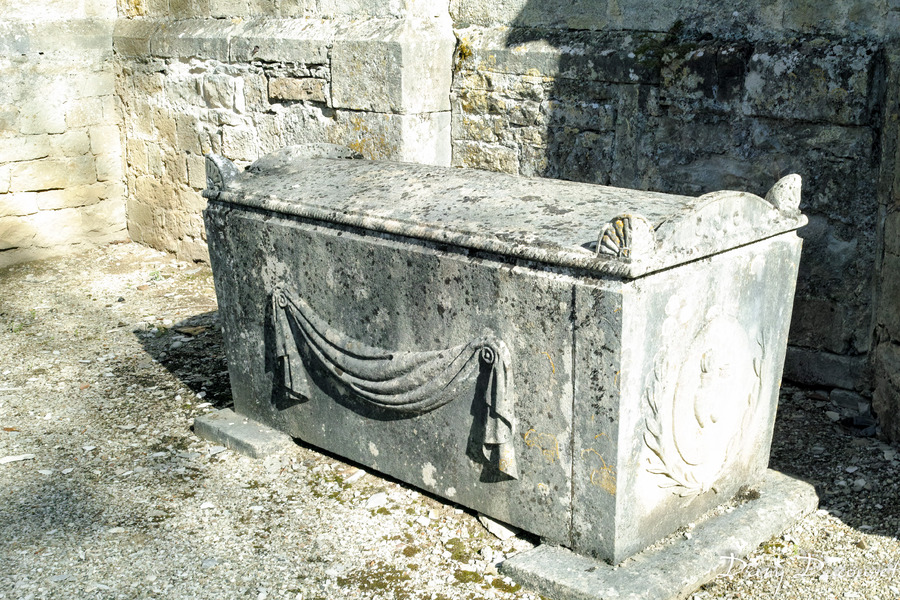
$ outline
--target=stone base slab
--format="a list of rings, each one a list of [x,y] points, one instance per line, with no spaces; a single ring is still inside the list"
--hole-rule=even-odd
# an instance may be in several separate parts
[[[818,498],[811,484],[770,469],[758,487],[759,497],[745,502],[729,512],[711,517],[691,530],[689,539],[683,535],[673,535],[674,539],[659,544],[615,566],[602,561],[579,555],[560,547],[543,545],[505,561],[500,568],[501,572],[525,586],[532,588],[557,600],[600,600],[613,599],[671,600],[684,598],[728,569],[738,570],[741,559],[770,538],[779,534],[818,506]]]
[[[194,422],[194,432],[199,436],[210,441],[223,445],[235,451],[253,458],[260,458],[274,454],[287,448],[293,444],[292,437],[260,424],[252,420],[237,414],[230,409],[221,409],[196,418]]]

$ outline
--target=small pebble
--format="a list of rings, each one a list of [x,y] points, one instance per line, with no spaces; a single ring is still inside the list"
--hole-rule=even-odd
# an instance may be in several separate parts
[[[387,503],[387,494],[383,492],[380,492],[373,495],[367,499],[365,507],[367,510],[371,510],[376,509],[383,506]]]

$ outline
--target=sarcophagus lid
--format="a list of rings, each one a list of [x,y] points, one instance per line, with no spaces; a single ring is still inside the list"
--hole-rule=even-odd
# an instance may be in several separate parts
[[[355,153],[333,145],[291,147],[259,160],[241,174],[221,161],[223,175],[212,175],[207,195],[224,201],[362,229],[473,249],[558,266],[573,267],[608,275],[634,278],[796,229],[807,223],[799,209],[801,181],[798,175],[788,175],[776,183],[764,198],[745,192],[721,191],[693,197],[478,171],[353,159]]]

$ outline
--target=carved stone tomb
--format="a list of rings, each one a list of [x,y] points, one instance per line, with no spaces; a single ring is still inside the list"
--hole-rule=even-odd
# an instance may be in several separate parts
[[[617,563],[757,482],[767,465],[801,244],[794,231],[806,222],[798,210],[801,179],[793,174],[776,183],[765,199],[745,192],[717,192],[695,198],[485,172],[353,159],[348,151],[320,147],[287,149],[263,158],[241,173],[223,158],[209,156],[206,223],[236,411],[312,444],[580,552]]]

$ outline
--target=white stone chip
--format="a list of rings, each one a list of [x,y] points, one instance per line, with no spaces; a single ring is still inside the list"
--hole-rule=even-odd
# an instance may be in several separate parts
[[[24,454],[20,455],[7,456],[0,458],[0,464],[3,464],[27,460],[31,460],[35,458],[35,454]]]
[[[354,473],[344,480],[344,483],[348,484],[352,484],[358,481],[364,477],[366,473],[365,471],[360,469]]]
[[[487,531],[503,541],[510,539],[516,536],[515,531],[505,525],[498,522],[485,515],[479,514],[478,518]]]
[[[365,505],[366,509],[371,510],[376,509],[383,506],[388,502],[387,494],[383,492],[379,492],[368,498]]]

